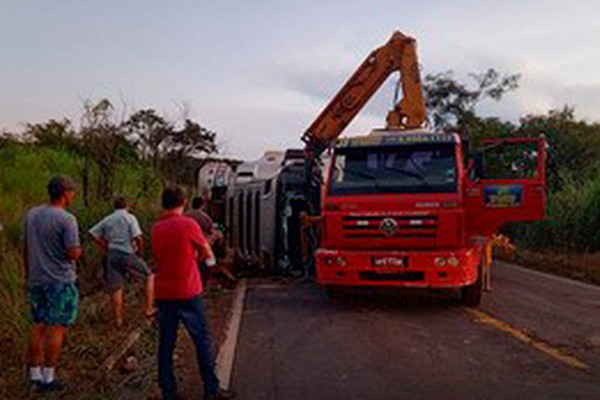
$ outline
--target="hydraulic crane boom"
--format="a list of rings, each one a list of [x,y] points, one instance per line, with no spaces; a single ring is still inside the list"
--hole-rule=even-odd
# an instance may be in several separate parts
[[[398,130],[421,128],[427,122],[427,115],[423,95],[416,50],[416,40],[396,31],[387,43],[373,51],[360,66],[338,93],[309,127],[302,138],[306,145],[305,149],[310,155],[318,157],[341,133],[390,75],[396,71],[400,72],[401,85],[403,97],[387,115],[387,129]]]

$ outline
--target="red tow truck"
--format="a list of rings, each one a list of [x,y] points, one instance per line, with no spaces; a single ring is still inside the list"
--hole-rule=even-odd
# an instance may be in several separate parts
[[[320,231],[316,260],[316,281],[333,291],[341,287],[374,286],[460,289],[462,302],[468,306],[477,306],[481,300],[484,283],[489,275],[490,265],[486,252],[491,236],[508,222],[544,219],[546,196],[545,166],[546,143],[543,137],[484,140],[475,157],[465,153],[460,135],[433,131],[428,127],[414,39],[396,31],[388,43],[372,52],[350,79],[303,135],[307,160],[316,160],[325,152],[329,152],[330,162],[322,184],[320,214],[317,218]],[[339,138],[343,130],[390,74],[400,71],[403,98],[388,115],[386,127],[364,136]]]

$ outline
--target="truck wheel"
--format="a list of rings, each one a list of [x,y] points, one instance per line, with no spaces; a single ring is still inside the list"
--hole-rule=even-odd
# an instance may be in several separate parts
[[[471,307],[476,307],[480,305],[482,297],[482,283],[481,268],[479,268],[477,281],[471,285],[463,287],[461,290],[461,302],[464,306]]]

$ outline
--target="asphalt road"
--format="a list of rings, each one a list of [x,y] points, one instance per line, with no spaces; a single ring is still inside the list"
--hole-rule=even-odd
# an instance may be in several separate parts
[[[250,281],[233,372],[232,386],[241,400],[278,399],[282,400],[399,399],[526,399],[600,399],[600,289],[509,266],[495,266],[492,292],[486,295],[476,314],[461,307],[454,293],[432,293],[397,291],[381,293],[349,292],[344,300],[331,301],[314,283],[294,281]]]

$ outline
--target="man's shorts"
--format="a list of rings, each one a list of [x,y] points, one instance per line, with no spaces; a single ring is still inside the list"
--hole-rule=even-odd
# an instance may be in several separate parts
[[[49,326],[59,326],[68,327],[74,324],[77,317],[79,296],[77,287],[75,283],[65,283],[43,284],[30,286],[28,290],[28,298],[31,308],[31,312],[34,323],[44,323]]]
[[[107,258],[106,273],[105,278],[109,290],[113,290],[122,289],[126,282],[138,281],[143,280],[149,276],[151,272],[144,261],[139,257],[137,255],[117,250],[109,250]]]

